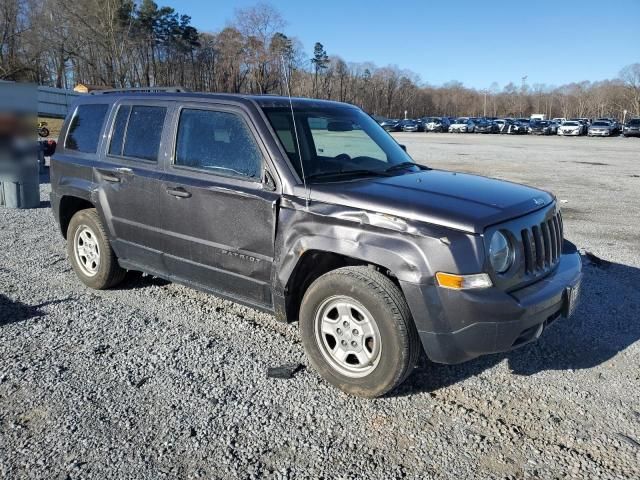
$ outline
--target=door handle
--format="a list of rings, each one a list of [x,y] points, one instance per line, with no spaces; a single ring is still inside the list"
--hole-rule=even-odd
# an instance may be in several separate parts
[[[133,170],[131,168],[125,167],[119,167],[114,169],[115,172],[123,174],[129,174],[133,173]]]
[[[103,173],[102,176],[103,179],[108,182],[115,183],[120,183],[121,181],[122,180],[118,177],[117,176]]]
[[[173,196],[180,198],[188,198],[192,196],[192,194],[181,187],[177,187],[173,188],[169,188],[167,189],[167,193]]]

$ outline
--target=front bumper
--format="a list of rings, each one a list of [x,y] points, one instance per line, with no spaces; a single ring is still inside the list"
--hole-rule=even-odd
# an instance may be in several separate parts
[[[559,318],[570,316],[569,305],[573,311],[579,290],[582,273],[580,256],[575,250],[563,253],[555,270],[546,277],[524,288],[508,293],[495,288],[483,290],[450,290],[431,285],[401,284],[414,318],[422,344],[428,357],[436,363],[456,364],[487,354],[509,351],[539,338],[545,328]]]

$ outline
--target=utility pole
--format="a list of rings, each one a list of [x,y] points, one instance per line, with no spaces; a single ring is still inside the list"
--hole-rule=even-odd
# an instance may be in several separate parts
[[[483,117],[487,118],[486,117],[487,101],[487,89],[485,89],[484,92],[484,102]]]
[[[526,81],[528,77],[529,76],[525,75],[522,78],[521,97],[521,117],[525,116],[524,115],[524,97],[526,86]]]

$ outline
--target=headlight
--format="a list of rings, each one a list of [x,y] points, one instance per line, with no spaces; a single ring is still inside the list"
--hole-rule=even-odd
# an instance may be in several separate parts
[[[493,234],[490,242],[489,251],[489,257],[492,268],[499,273],[503,273],[507,271],[513,262],[513,254],[514,252],[507,237],[498,231]]]

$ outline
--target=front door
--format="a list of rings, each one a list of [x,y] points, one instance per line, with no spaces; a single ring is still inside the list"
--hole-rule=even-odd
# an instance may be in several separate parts
[[[164,261],[170,277],[217,292],[242,302],[272,307],[270,283],[273,263],[276,209],[279,196],[273,188],[269,188],[262,182],[265,166],[265,152],[247,117],[230,107],[210,109],[195,106],[180,109],[176,114],[173,157],[166,170],[162,205],[164,210],[165,256]]]

